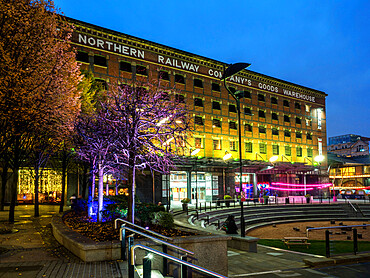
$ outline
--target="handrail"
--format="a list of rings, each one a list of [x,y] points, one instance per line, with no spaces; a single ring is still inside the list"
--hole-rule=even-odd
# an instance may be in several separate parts
[[[152,231],[148,229],[146,229],[140,226],[123,219],[119,218],[115,219],[115,229],[117,229],[117,221],[121,221],[125,223],[135,227],[142,230],[147,231],[145,232],[150,233],[156,235],[158,237],[159,237],[163,238],[167,240],[171,240],[171,241],[174,239],[165,236],[159,233]]]
[[[312,228],[308,228],[307,227],[306,232],[308,238],[308,232],[312,230],[330,229],[345,228],[359,227],[363,227],[370,226],[370,224],[364,224],[362,225],[350,225],[336,226],[322,227]]]
[[[121,234],[122,229],[131,231],[132,232],[133,232],[148,238],[158,243],[169,246],[173,248],[185,252],[183,253],[194,255],[194,252],[188,250],[173,244],[167,242],[157,238],[151,236],[136,230],[131,228],[127,227],[123,224],[121,227],[120,232],[120,240],[122,241],[123,239],[121,238],[122,234],[122,232]]]
[[[161,256],[176,262],[180,264],[185,265],[192,268],[212,276],[215,277],[223,278],[227,278],[227,277],[217,273],[204,268],[182,260],[170,255],[164,253],[149,247],[139,244],[137,244],[131,247],[131,265],[135,265],[135,250],[136,248],[140,248],[153,253]]]
[[[357,213],[357,210],[349,200],[347,198],[348,202],[355,212]]]

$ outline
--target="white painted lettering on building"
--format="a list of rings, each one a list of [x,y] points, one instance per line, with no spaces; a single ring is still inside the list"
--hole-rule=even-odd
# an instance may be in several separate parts
[[[315,98],[314,96],[310,96],[305,94],[301,94],[301,93],[288,90],[283,89],[284,96],[285,95],[291,96],[296,98],[305,100],[313,102],[315,102]]]
[[[158,56],[158,62],[165,65],[182,69],[195,72],[198,72],[199,68],[199,66],[185,61],[179,60],[172,58],[166,57],[159,55]]]

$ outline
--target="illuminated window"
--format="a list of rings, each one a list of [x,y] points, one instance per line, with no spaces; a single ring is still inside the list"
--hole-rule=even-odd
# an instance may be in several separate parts
[[[213,139],[213,149],[216,150],[221,150],[221,140],[219,139]]]
[[[213,127],[217,127],[220,128],[221,126],[221,121],[218,119],[214,119],[212,120],[213,124]]]
[[[278,121],[278,114],[273,112],[271,115],[273,121],[274,120]]]
[[[200,116],[195,116],[194,120],[196,125],[204,125],[204,122],[202,117]]]
[[[237,129],[237,125],[235,121],[230,121],[229,124],[229,129],[237,130],[235,129]]]
[[[123,71],[128,72],[132,72],[132,70],[131,63],[124,61],[120,61],[119,66],[120,70]]]
[[[271,104],[278,104],[278,99],[275,97],[271,97]]]
[[[245,107],[244,109],[244,113],[247,115],[252,116],[251,108],[249,107]]]
[[[252,125],[250,124],[246,124],[244,125],[245,129],[245,132],[252,132]]]
[[[311,127],[312,121],[311,120],[306,118],[305,121],[306,121],[306,125],[307,127]]]
[[[233,151],[237,151],[237,142],[235,141],[230,141],[230,150]]]
[[[234,104],[229,104],[229,112],[237,113],[235,112],[237,112],[236,107]]]
[[[265,96],[262,94],[258,94],[258,101],[266,102],[265,101]]]
[[[176,83],[185,84],[185,80],[184,76],[179,74],[175,74],[175,81]]]
[[[273,155],[279,155],[279,145],[274,144],[273,146],[272,144],[272,151]]]
[[[169,81],[170,79],[169,73],[166,71],[161,70],[160,72],[159,70],[159,79],[164,80],[165,80]]]
[[[291,156],[291,146],[287,146],[289,145],[285,146],[285,155],[287,156]]]
[[[272,128],[272,135],[279,135],[279,130],[276,128]]]
[[[289,107],[290,105],[288,100],[283,100],[283,106],[285,107]]]
[[[245,145],[247,154],[248,153],[252,153],[253,149],[253,147],[252,142],[246,142]]]
[[[203,107],[203,100],[200,98],[194,98],[194,106],[201,107]]]
[[[261,118],[265,118],[265,111],[263,110],[259,110],[258,113],[259,117]]]
[[[106,67],[107,67],[107,60],[105,56],[95,55],[94,56],[94,64],[99,66]]]
[[[195,78],[194,81],[194,87],[203,88],[203,81],[200,79]]]
[[[220,92],[221,91],[220,86],[218,83],[212,83],[212,91],[215,91]]]
[[[203,147],[202,140],[203,142],[202,138],[196,138],[198,137],[194,138],[195,140],[195,148],[198,149],[202,149]]]
[[[262,154],[266,154],[267,152],[267,144],[265,143],[259,143],[259,152]]]
[[[298,157],[302,157],[302,147],[298,147],[296,148],[297,156]]]
[[[307,151],[307,157],[312,157],[313,156],[313,152],[312,148],[308,148]]]
[[[284,122],[288,122],[289,124],[290,120],[290,117],[288,115],[284,115]]]
[[[260,127],[259,125],[259,133],[264,133],[265,135],[266,131],[266,127],[261,125]]]
[[[311,109],[309,105],[305,105],[305,108],[306,112],[310,112],[310,108]]]
[[[136,74],[146,76],[148,75],[147,70],[147,68],[146,67],[141,65],[137,65],[136,68]]]
[[[216,101],[212,101],[212,109],[219,110],[221,110],[220,103],[221,102]]]
[[[89,63],[89,56],[87,52],[81,51],[77,51],[76,58],[76,60],[80,62]]]

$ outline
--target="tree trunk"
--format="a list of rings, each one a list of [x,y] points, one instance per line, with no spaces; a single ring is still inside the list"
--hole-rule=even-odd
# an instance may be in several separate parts
[[[17,137],[15,140],[14,150],[13,165],[12,169],[13,171],[13,176],[11,184],[11,200],[9,212],[9,223],[14,223],[15,219],[15,209],[17,198],[17,189],[19,173],[20,163],[20,138]]]
[[[102,220],[102,216],[103,204],[104,193],[103,174],[103,167],[101,163],[99,163],[98,168],[98,177],[99,181],[98,182],[98,222],[101,222]]]
[[[86,194],[87,186],[88,182],[87,178],[88,166],[86,163],[83,163],[83,170],[82,187],[82,191],[81,195],[84,200],[86,196]]]
[[[63,212],[64,202],[65,196],[66,184],[66,180],[67,162],[67,155],[66,150],[63,150],[62,155],[62,192],[60,206],[59,213]]]
[[[39,165],[35,165],[34,169],[35,171],[34,189],[35,198],[34,209],[34,215],[35,217],[39,217],[39,193],[38,195],[39,189]]]
[[[8,175],[9,163],[7,158],[5,158],[5,161],[3,166],[2,169],[1,178],[2,176],[1,194],[1,198],[0,211],[4,211],[5,202],[6,184],[7,186]]]

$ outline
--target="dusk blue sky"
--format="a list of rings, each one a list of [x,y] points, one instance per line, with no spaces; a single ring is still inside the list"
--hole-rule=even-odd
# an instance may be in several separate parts
[[[368,107],[370,102],[370,1],[351,0],[323,1],[304,0],[278,1],[274,0],[232,1],[219,0],[197,1],[159,1],[89,0],[58,0],[54,2],[66,16],[165,45],[228,63],[243,62],[252,63],[250,70],[328,93],[326,101],[327,123],[327,136],[333,136],[352,133],[370,137],[370,115]]]

